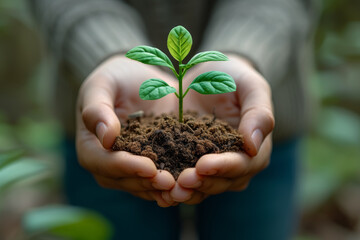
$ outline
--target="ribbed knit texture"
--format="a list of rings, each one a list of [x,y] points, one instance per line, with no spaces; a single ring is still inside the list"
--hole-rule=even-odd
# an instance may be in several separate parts
[[[121,52],[125,52],[135,46],[142,44],[149,44],[142,21],[136,12],[131,8],[120,1],[102,0],[30,0],[32,8],[36,18],[47,38],[50,47],[59,61],[64,61],[72,67],[81,81],[102,61],[111,55]]]
[[[194,38],[194,48],[192,53],[198,49],[205,50],[218,50],[224,52],[232,52],[246,57],[251,60],[262,75],[268,80],[272,87],[277,127],[274,134],[276,140],[287,139],[302,132],[306,124],[306,120],[309,114],[306,102],[308,98],[306,92],[306,73],[308,68],[309,46],[314,15],[311,6],[311,0],[184,0],[129,0],[125,1],[109,0],[30,0],[32,9],[36,18],[48,39],[49,45],[57,58],[59,65],[66,65],[71,71],[73,76],[60,72],[59,80],[64,81],[75,78],[79,85],[94,68],[102,61],[108,57],[117,53],[123,53],[136,45],[147,44],[158,47],[166,52],[166,38],[170,29],[177,25],[182,25],[189,29]],[[74,117],[72,112],[63,113],[68,117]]]

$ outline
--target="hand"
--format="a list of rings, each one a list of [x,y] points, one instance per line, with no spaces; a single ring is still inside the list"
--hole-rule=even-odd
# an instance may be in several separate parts
[[[184,101],[184,106],[189,110],[195,110],[201,114],[206,113],[211,113],[215,110],[215,116],[228,122],[234,127],[237,127],[239,132],[243,134],[246,153],[233,153],[211,154],[205,155],[201,157],[194,168],[184,170],[180,175],[174,188],[170,191],[166,191],[162,194],[164,199],[170,203],[173,201],[191,204],[196,204],[200,202],[210,194],[217,194],[226,191],[239,191],[245,189],[249,183],[250,179],[257,173],[262,170],[268,165],[272,146],[271,133],[274,127],[274,121],[271,97],[271,90],[269,85],[265,79],[255,70],[249,62],[236,55],[229,55],[230,62],[210,62],[199,65],[190,71],[184,81],[188,84],[198,75],[207,71],[216,70],[225,72],[233,76],[237,86],[236,92],[224,94],[205,96],[190,90]]]
[[[145,101],[141,100],[138,93],[141,83],[148,78],[160,78],[175,86],[171,77],[155,67],[142,64],[128,59],[122,56],[117,56],[109,59],[101,65],[85,80],[80,89],[78,97],[76,120],[77,124],[76,145],[79,163],[86,169],[92,173],[98,183],[105,188],[124,190],[144,199],[151,200],[156,200],[159,205],[165,207],[170,206],[162,199],[161,190],[171,190],[176,182],[173,177],[168,171],[158,171],[153,163],[149,158],[133,155],[124,151],[114,152],[109,150],[116,138],[120,133],[121,124],[119,120],[125,120],[128,114],[140,110],[150,113],[160,114],[162,112],[170,112],[175,105],[176,97],[170,95],[163,99],[155,101]]]

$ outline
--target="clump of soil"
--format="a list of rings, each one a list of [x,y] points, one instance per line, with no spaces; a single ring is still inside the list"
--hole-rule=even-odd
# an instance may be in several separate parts
[[[225,122],[217,119],[213,116],[207,115],[200,117],[193,113],[184,115],[184,123],[180,123],[175,115],[164,114],[154,117],[151,116],[128,120],[126,125],[122,127],[121,135],[117,137],[112,149],[115,151],[126,151],[134,154],[148,157],[152,159],[158,169],[168,170],[176,180],[179,175],[184,169],[194,167],[199,158],[203,155],[211,153],[236,152],[243,151],[243,139],[240,134]]]

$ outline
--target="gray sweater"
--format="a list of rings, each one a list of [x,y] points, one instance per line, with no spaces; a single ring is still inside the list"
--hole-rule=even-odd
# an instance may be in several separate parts
[[[316,14],[311,0],[163,0],[30,0],[30,6],[37,22],[46,38],[57,64],[57,110],[63,118],[67,129],[70,134],[74,132],[74,108],[77,91],[81,83],[92,70],[105,59],[117,53],[123,53],[135,46],[144,44],[157,47],[166,52],[166,41],[169,30],[176,25],[184,25],[193,36],[195,51],[204,50],[215,50],[236,53],[246,57],[252,61],[258,70],[269,82],[273,91],[276,125],[274,136],[275,141],[285,140],[302,133],[308,122],[310,114],[307,87],[308,71],[311,65],[311,41]]]

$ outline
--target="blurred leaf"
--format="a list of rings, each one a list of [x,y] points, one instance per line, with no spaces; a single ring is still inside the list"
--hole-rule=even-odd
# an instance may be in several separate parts
[[[56,148],[59,144],[61,137],[62,132],[58,122],[47,119],[43,121],[39,121],[29,118],[23,118],[20,122],[16,127],[16,134],[19,139],[24,143],[24,145],[31,149],[36,150],[42,151]]]
[[[23,155],[23,151],[19,150],[15,150],[13,151],[9,151],[4,153],[0,153],[0,170],[6,166],[17,160],[19,160]]]
[[[344,63],[345,61],[341,55],[340,53],[342,48],[342,40],[339,35],[338,33],[332,32],[327,32],[324,37],[324,39],[318,53],[318,58],[320,62],[322,67],[333,68],[337,67]]]
[[[47,167],[46,165],[40,162],[34,160],[28,159],[22,159],[18,161],[11,164],[0,170],[0,193],[7,189],[10,186],[18,181],[27,179],[27,178],[36,176],[44,171]]]
[[[49,206],[33,210],[26,214],[23,220],[23,225],[26,233],[32,235],[45,234],[73,240],[103,240],[110,239],[112,234],[112,230],[110,225],[107,220],[97,213],[79,208],[66,206]]]
[[[360,116],[352,112],[342,108],[336,107],[325,107],[321,112],[317,128],[319,133],[326,138],[330,139],[341,144],[350,144],[360,146]]]
[[[313,209],[325,202],[339,186],[340,184],[339,180],[336,175],[332,174],[327,171],[318,171],[314,172],[310,172],[306,173],[303,177],[303,181],[301,185],[301,198],[300,198],[302,206],[306,209]]]
[[[348,55],[355,55],[359,56],[360,54],[360,21],[355,21],[353,22],[349,22],[346,27],[345,31],[343,35],[342,41],[345,46],[345,53]]]
[[[302,178],[300,197],[302,207],[307,210],[316,208],[332,196],[341,186],[347,182],[352,181],[358,178],[360,171],[359,167],[360,149],[358,145],[345,145],[338,142],[331,141],[323,137],[316,137],[312,136],[305,139],[303,153],[304,151],[305,169]]]
[[[13,131],[13,127],[10,125],[6,123],[6,119],[2,113],[0,111],[0,151],[2,151],[10,149],[14,149],[19,147],[14,137]]]

